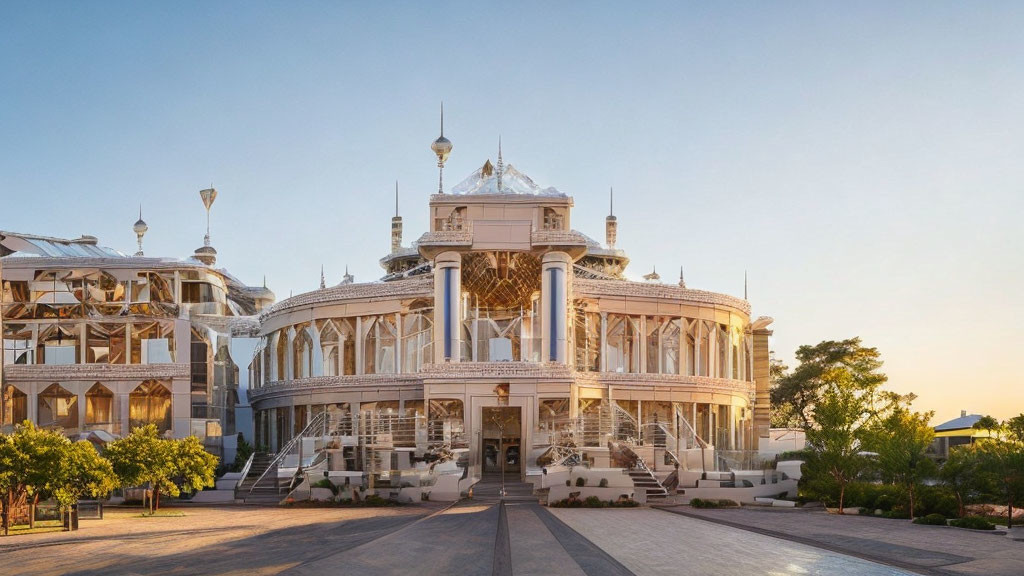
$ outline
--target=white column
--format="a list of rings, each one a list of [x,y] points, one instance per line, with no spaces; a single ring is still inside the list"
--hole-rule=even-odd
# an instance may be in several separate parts
[[[703,320],[699,319],[696,320],[695,339],[694,368],[694,374],[697,376],[707,375],[702,373],[701,367],[702,353],[701,345],[702,339]]]
[[[647,325],[646,327],[647,318],[646,314],[639,317],[639,336],[638,340],[640,349],[639,359],[640,359],[639,373],[647,373],[648,362],[647,353]]]
[[[277,381],[279,378],[279,371],[277,350],[279,345],[280,334],[280,330],[278,330],[273,332],[269,339],[270,353],[270,361],[269,374],[266,379],[266,381]]]
[[[572,260],[565,252],[550,252],[543,255],[542,263],[541,308],[542,362],[551,362],[566,363],[568,355],[567,346],[567,337],[569,273]]]
[[[285,380],[293,380],[296,376],[294,372],[294,355],[294,344],[296,333],[294,327],[292,326],[287,329],[286,336],[285,367]]]
[[[434,260],[435,321],[434,326],[434,363],[442,363],[446,361],[457,362],[461,360],[461,279],[461,255],[456,252],[445,252],[438,255]]]
[[[118,393],[115,395],[119,417],[120,429],[120,433],[122,436],[127,435],[130,431],[130,416],[129,393]],[[132,386],[136,385],[134,382]]]
[[[600,312],[600,372],[607,372],[607,312]]]
[[[402,316],[400,312],[396,312],[395,315],[396,339],[395,350],[394,372],[398,374],[402,373],[402,336],[403,332],[402,323]]]
[[[321,345],[319,332],[315,326],[315,321],[311,321],[311,325],[307,329],[307,333],[310,338],[312,348],[311,352],[310,375],[314,377],[323,376],[323,351]]]
[[[364,372],[364,366],[363,357],[364,353],[363,346],[363,338],[361,317],[357,315],[355,325],[355,375],[362,375]]]

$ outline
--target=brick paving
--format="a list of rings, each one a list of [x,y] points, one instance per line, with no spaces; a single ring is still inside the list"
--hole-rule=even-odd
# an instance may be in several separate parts
[[[893,520],[852,515],[841,516],[828,514],[822,510],[755,508],[702,510],[683,506],[664,509],[737,527],[741,527],[861,557],[901,566],[923,574],[952,575],[1021,576],[1024,572],[1024,542],[1013,541],[997,533],[972,531],[948,527],[915,525],[906,520]]]
[[[568,509],[552,509],[551,513],[618,560],[636,575],[720,575],[725,576],[818,574],[823,575],[855,574],[862,576],[893,576],[911,574],[897,568],[806,545],[649,508],[606,510]]]
[[[699,518],[657,509],[549,509],[523,502],[464,501],[450,507],[437,503],[391,508],[345,509],[298,509],[233,506],[183,508],[184,517],[138,518],[139,510],[112,510],[104,521],[83,521],[80,532],[26,535],[0,539],[0,572],[3,576],[200,574],[223,575],[437,574],[525,576],[556,573],[567,576],[689,575],[854,574],[872,576],[908,574],[970,575],[1024,574],[1024,544],[999,536],[869,518],[835,517],[819,512],[752,509],[699,511],[684,506],[673,509]]]

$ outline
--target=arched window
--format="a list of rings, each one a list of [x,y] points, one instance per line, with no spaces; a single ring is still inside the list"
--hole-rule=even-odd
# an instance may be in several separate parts
[[[101,384],[97,382],[86,393],[86,425],[91,428],[96,428],[108,426],[113,422],[113,395],[111,391]]]
[[[171,430],[171,394],[166,386],[155,380],[145,380],[129,396],[129,425],[131,429],[149,424],[155,424],[161,433]]]
[[[79,424],[77,396],[54,382],[38,395],[38,416],[37,420],[40,428],[61,428],[68,431],[76,430]]]
[[[0,412],[0,422],[4,427],[19,424],[28,418],[27,407],[27,395],[16,387],[8,384],[3,387],[2,398],[2,412]]]

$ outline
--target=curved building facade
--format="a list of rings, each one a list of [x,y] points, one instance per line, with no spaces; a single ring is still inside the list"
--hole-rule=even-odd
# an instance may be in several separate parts
[[[768,433],[768,318],[753,320],[746,299],[661,282],[655,273],[638,282],[623,278],[629,258],[617,246],[617,219],[609,214],[603,244],[573,229],[573,199],[552,188],[541,188],[511,165],[504,166],[500,154],[497,166],[489,161],[447,193],[432,194],[428,203],[430,229],[409,246],[403,246],[401,216],[393,217],[391,251],[381,260],[383,279],[367,283],[344,282],[283,300],[260,315],[260,342],[249,368],[257,443],[277,453],[313,424],[337,428],[341,442],[329,468],[372,477],[415,468],[446,453],[470,481],[496,471],[526,477],[547,465],[581,461],[595,467],[624,467],[618,445],[658,477],[688,464],[688,453],[754,449]]]

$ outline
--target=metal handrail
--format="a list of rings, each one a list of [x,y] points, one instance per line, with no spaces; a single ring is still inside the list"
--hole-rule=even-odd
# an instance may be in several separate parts
[[[241,476],[236,483],[235,487],[235,491],[240,490],[243,483],[250,470],[254,460],[256,454],[255,451],[249,456],[241,472]]]
[[[318,427],[321,429],[321,436],[326,433],[327,412],[321,412],[314,417],[301,432],[292,438],[274,457],[263,472],[250,488],[250,495],[257,485],[289,454],[296,444],[300,442],[302,438],[306,437],[310,431]]]
[[[660,430],[664,435],[665,439],[660,446],[656,439],[652,444],[655,448],[662,448],[669,454],[676,463],[682,465],[682,462],[677,453],[679,448],[679,440],[665,426],[663,422],[648,423],[643,425],[644,428],[653,427]],[[674,444],[675,448],[671,448]]]
[[[676,406],[676,414],[677,420],[681,421],[691,432],[696,443],[700,446],[701,452],[701,469],[702,473],[706,473],[705,456],[705,451],[708,447],[707,443],[698,435],[696,431],[682,413],[682,410],[680,406]]]

